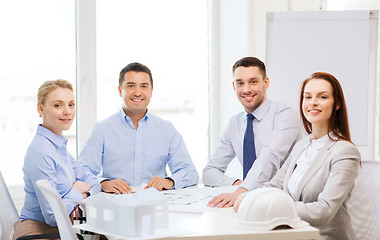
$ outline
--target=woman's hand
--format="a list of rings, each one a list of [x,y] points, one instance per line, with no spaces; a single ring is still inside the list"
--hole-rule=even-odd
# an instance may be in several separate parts
[[[84,198],[87,197],[86,191],[87,193],[92,186],[91,184],[87,184],[86,182],[81,181],[77,181],[75,182],[74,183],[72,187],[73,188],[80,192],[84,197]]]
[[[79,214],[79,207],[77,206],[71,213],[69,216],[70,220],[72,224],[73,226],[74,224],[74,220],[78,220]]]

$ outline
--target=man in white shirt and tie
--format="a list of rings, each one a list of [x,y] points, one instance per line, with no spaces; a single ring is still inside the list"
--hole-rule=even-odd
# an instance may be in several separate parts
[[[210,159],[203,171],[203,184],[210,186],[225,186],[240,185],[234,192],[221,194],[213,198],[208,205],[211,207],[232,207],[238,196],[243,193],[256,188],[260,184],[268,181],[272,178],[283,163],[297,140],[300,138],[301,133],[299,119],[295,110],[274,101],[267,99],[266,95],[266,91],[269,85],[269,79],[266,74],[265,64],[256,57],[246,57],[237,61],[233,67],[233,87],[238,99],[244,107],[245,111],[233,116],[230,121],[227,127],[224,131],[219,144],[215,152]],[[229,164],[236,156],[243,167],[243,179],[238,179],[224,175]]]

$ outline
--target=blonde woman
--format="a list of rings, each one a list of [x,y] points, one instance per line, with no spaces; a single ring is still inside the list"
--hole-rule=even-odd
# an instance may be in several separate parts
[[[57,80],[53,81],[47,81],[41,85],[38,91],[38,100],[37,109],[39,114],[42,119],[42,123],[38,126],[36,134],[31,143],[27,151],[24,162],[25,203],[21,211],[20,218],[15,224],[13,240],[21,236],[41,234],[51,234],[58,233],[57,223],[52,210],[47,201],[43,195],[36,186],[36,181],[40,179],[47,179],[53,187],[57,190],[61,197],[68,215],[72,216],[73,211],[77,208],[76,202],[81,200],[92,194],[96,193],[100,191],[100,184],[95,176],[91,173],[85,171],[81,164],[70,155],[66,148],[67,139],[62,135],[63,130],[68,130],[72,124],[76,113],[75,104],[75,99],[72,86],[67,80]]]

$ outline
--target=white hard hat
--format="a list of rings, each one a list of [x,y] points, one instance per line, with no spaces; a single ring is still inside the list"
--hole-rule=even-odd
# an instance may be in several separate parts
[[[301,220],[296,213],[293,199],[285,192],[276,188],[260,188],[247,193],[245,197],[242,201],[238,210],[237,219],[235,223],[237,227],[250,230],[271,230],[282,225],[287,225],[293,228],[305,227],[309,224]]]

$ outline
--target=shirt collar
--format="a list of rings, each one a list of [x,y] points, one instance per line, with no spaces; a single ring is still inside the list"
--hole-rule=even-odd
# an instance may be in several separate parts
[[[131,121],[130,117],[126,115],[123,109],[123,108],[122,106],[119,112],[119,115],[123,121]],[[148,108],[147,111],[145,115],[140,121],[142,120],[146,120],[150,117],[151,113],[150,115]]]
[[[67,141],[67,140],[63,135],[59,136],[54,133],[48,129],[44,127],[40,124],[37,129],[37,134],[41,135],[46,138],[55,145],[59,147],[66,147]]]
[[[264,118],[265,114],[269,109],[270,105],[270,100],[266,99],[260,106],[251,113],[259,122]],[[249,113],[248,114],[245,110],[245,116],[244,121],[246,121],[246,117]]]
[[[307,144],[309,146],[316,149],[321,149],[324,145],[330,141],[330,139],[329,134],[327,134],[322,137],[318,139],[313,139],[312,134],[311,134],[306,138],[308,139]],[[330,132],[330,136],[331,136],[332,132]]]

